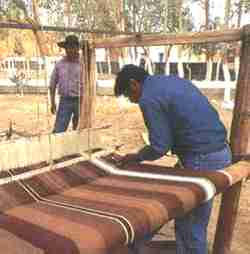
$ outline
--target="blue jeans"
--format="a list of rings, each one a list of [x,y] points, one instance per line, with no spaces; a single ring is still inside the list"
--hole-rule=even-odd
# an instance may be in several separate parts
[[[212,206],[212,200],[209,200],[182,217],[175,220],[175,232],[177,248],[177,254],[208,254],[207,237],[207,228],[211,212]],[[191,153],[184,156],[180,156],[180,160],[183,166],[187,168],[191,168],[195,170],[218,170],[230,165],[232,162],[232,156],[231,151],[228,145],[220,151],[210,153],[206,154]]]
[[[66,131],[72,118],[72,123],[73,129],[74,131],[77,127],[79,119],[79,98],[77,97],[61,97],[60,100],[58,109],[55,122],[53,133],[58,133]]]

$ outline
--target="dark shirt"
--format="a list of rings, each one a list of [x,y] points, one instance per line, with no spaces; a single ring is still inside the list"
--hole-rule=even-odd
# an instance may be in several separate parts
[[[203,95],[198,88],[189,81],[173,76],[156,75],[154,76],[148,76],[142,84],[142,95],[139,101],[139,105],[143,115],[145,123],[148,129],[149,133],[150,146],[144,147],[139,153],[140,160],[154,160],[159,158],[166,154],[168,150],[172,150],[172,152],[178,155],[183,155],[186,153],[207,153],[219,150],[225,146],[227,137],[226,129],[220,120],[217,112],[209,102],[206,96]]]

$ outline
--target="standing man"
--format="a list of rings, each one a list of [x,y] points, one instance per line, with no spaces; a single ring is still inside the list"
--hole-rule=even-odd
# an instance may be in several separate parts
[[[77,36],[73,35],[68,35],[64,41],[57,43],[59,47],[64,48],[66,55],[56,64],[54,69],[51,75],[50,83],[50,87],[51,113],[54,114],[57,112],[56,117],[53,133],[58,133],[66,131],[70,122],[72,117],[72,127],[75,131],[78,125],[79,117],[80,98],[82,89],[82,83],[80,79],[80,69],[79,52],[80,46],[79,41]],[[57,89],[60,96],[59,106],[57,111],[57,106],[55,101],[56,89]]]
[[[179,78],[175,76],[155,75],[149,75],[143,68],[132,65],[126,65],[117,75],[115,86],[115,96],[125,95],[131,102],[138,103],[143,115],[144,120],[149,132],[150,145],[144,147],[136,153],[128,154],[117,160],[118,165],[122,166],[129,163],[147,160],[155,160],[165,155],[170,150],[178,156],[180,162],[184,168],[188,168],[196,170],[218,170],[230,165],[232,160],[231,151],[227,142],[227,135],[226,130],[216,111],[210,104],[207,98],[190,81]],[[207,241],[207,228],[212,206],[212,199],[182,217],[175,220],[175,232],[177,247],[177,254],[208,254]]]

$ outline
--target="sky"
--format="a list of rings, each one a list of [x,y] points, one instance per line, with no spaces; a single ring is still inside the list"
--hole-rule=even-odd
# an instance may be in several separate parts
[[[224,12],[225,0],[210,0],[212,11],[210,11],[211,18],[218,17],[220,17],[223,21],[224,17]],[[196,3],[194,4],[192,4],[192,8],[191,9],[193,16],[195,20],[195,25],[198,29],[200,27],[204,18],[204,13],[201,9],[200,5]],[[242,25],[249,24],[250,24],[250,15],[243,15],[242,20]]]

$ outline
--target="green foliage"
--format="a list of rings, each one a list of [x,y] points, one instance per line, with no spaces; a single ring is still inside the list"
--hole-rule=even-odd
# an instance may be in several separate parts
[[[131,0],[127,0],[125,5],[124,8],[124,15],[127,21],[126,23],[127,27],[127,31],[134,32],[160,32],[162,29],[162,16],[163,14],[162,1],[158,0],[141,0],[135,1]]]
[[[123,22],[125,25],[125,30],[129,32],[142,32],[146,33],[159,32],[172,33],[176,32],[191,31],[194,29],[194,20],[191,14],[190,7],[192,3],[198,3],[203,9],[205,0],[117,0],[37,0],[38,7],[48,14],[50,18],[48,19],[49,25],[53,25],[64,26],[66,21],[70,19],[70,25],[78,27],[88,30],[101,30],[116,31],[122,29],[119,25]],[[20,0],[4,0],[0,7],[0,19],[17,19],[21,18],[23,14],[21,9],[16,6],[15,1],[19,2]],[[250,12],[250,0],[234,0],[234,8],[241,8],[242,12],[246,13]],[[209,28],[216,29],[222,26],[223,20],[213,19],[208,22]],[[32,5],[32,0],[25,0],[26,4]]]
[[[0,21],[13,20],[19,20],[23,15],[22,9],[21,11],[12,0],[5,0],[0,7]],[[0,39],[3,40],[9,35],[10,31],[7,29],[1,29],[0,32]]]
[[[3,20],[14,20],[19,19],[21,18],[23,14],[22,10],[18,7],[17,6],[14,2],[9,0],[5,0],[3,5],[1,6],[0,7],[0,14],[1,12],[0,19]]]
[[[78,26],[83,29],[92,30],[92,29],[114,31],[120,30],[119,25],[123,19],[125,26],[125,30],[131,32],[144,32],[148,33],[157,32],[162,32],[164,29],[164,24],[167,23],[167,32],[171,32],[178,31],[180,26],[180,21],[183,25],[183,29],[186,31],[190,31],[193,27],[191,14],[189,8],[182,8],[182,0],[174,1],[169,1],[170,5],[166,13],[164,8],[165,6],[164,1],[160,0],[136,0],[138,1],[130,0],[102,0],[98,1],[94,0],[70,0],[66,1],[56,0],[40,0],[38,3],[40,8],[44,8],[51,17],[52,25],[63,25],[66,15],[65,10],[65,6],[70,4],[70,13],[66,13],[72,17],[70,17],[72,26]],[[120,9],[119,16],[118,13],[119,8]]]
[[[64,24],[63,15],[63,1],[55,0],[41,0],[36,3],[38,3],[38,7],[46,11],[44,12],[46,13],[51,17],[50,19],[50,23],[47,25],[62,25]]]
[[[175,1],[151,0],[141,0],[139,1],[127,0],[125,7],[125,14],[128,20],[127,27],[127,31],[138,32],[175,32],[180,30],[189,31],[193,28],[192,19],[189,7],[183,7],[182,0]]]
[[[250,11],[250,0],[241,0],[240,2],[242,3],[242,7],[243,7],[245,13],[249,13]]]

